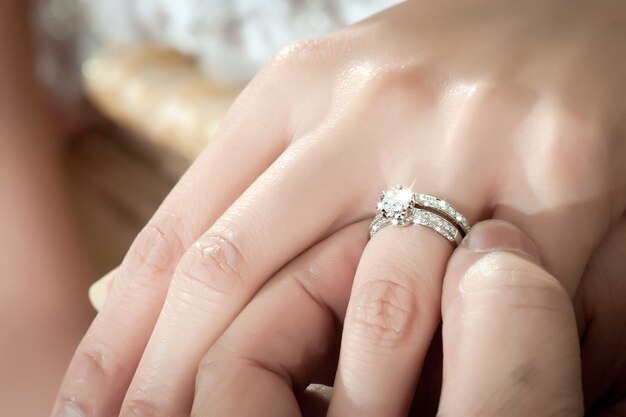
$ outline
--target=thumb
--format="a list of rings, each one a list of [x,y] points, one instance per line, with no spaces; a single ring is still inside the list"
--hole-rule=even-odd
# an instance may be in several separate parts
[[[444,281],[442,305],[444,362],[443,385],[439,411],[440,415],[543,416],[583,416],[579,344],[574,309],[566,291],[557,280],[542,267],[537,247],[525,234],[511,224],[496,220],[490,220],[476,225],[450,259]]]

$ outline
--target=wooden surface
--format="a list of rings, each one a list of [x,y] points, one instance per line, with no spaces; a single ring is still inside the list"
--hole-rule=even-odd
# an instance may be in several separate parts
[[[96,109],[111,122],[97,123],[76,136],[67,146],[66,157],[67,176],[71,197],[90,257],[98,274],[104,274],[119,263],[132,241],[191,162],[208,143],[217,126],[239,91],[239,87],[217,86],[202,75],[192,60],[172,50],[147,45],[131,47],[112,47],[105,49],[84,64],[83,71],[86,94]]]
[[[209,141],[213,133],[239,91],[239,87],[217,85],[206,78],[197,68],[194,61],[172,50],[147,45],[132,47],[112,47],[103,50],[84,64],[83,73],[87,95],[99,110],[120,125],[129,128],[157,144],[170,148],[189,160],[193,160]]]

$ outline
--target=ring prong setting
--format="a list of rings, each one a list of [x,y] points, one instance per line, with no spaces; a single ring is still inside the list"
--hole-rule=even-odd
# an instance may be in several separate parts
[[[386,225],[405,226],[412,224],[424,226],[431,229],[445,238],[454,246],[459,245],[462,239],[469,231],[471,225],[467,218],[448,202],[444,200],[428,194],[415,193],[397,184],[394,188],[380,193],[380,200],[376,205],[377,213],[370,226],[370,238]]]
[[[401,185],[396,185],[394,189],[381,193],[381,200],[377,205],[377,209],[380,214],[391,222],[391,224],[398,226],[403,226],[411,223],[415,204],[412,192],[403,188]]]

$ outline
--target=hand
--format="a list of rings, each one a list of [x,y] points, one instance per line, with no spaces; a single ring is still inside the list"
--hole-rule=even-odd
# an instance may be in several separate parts
[[[530,239],[510,224],[498,221],[487,221],[476,226],[460,248],[455,251],[448,265],[443,290],[443,387],[437,415],[538,416],[580,416],[584,413],[579,342],[573,305],[562,285],[542,268],[538,250]],[[299,393],[299,386],[333,377],[332,367],[319,366],[321,358],[333,363],[334,332],[328,330],[328,321],[332,322],[334,308],[346,308],[350,291],[330,295],[325,280],[312,280],[293,274],[294,269],[288,267],[271,280],[228,328],[202,360],[197,378],[196,393],[192,415],[273,416],[327,416],[359,415],[364,402],[338,406],[334,395],[327,415],[323,407],[311,408]],[[300,257],[294,264],[326,271],[336,265],[336,250],[359,245],[358,234],[347,229],[320,245],[307,256]],[[377,401],[388,402],[378,410],[380,416],[406,415],[407,409],[399,413],[392,399],[376,397]],[[407,396],[413,396],[413,386],[398,381],[393,388]],[[367,399],[367,394],[356,389],[354,393]],[[437,401],[438,395],[432,395],[426,402]],[[422,416],[435,414],[421,412],[411,415]],[[396,357],[397,362],[405,362],[406,358]],[[440,384],[436,381],[424,381],[428,384]]]
[[[622,284],[626,263],[616,255],[626,244],[626,221],[625,217],[601,245],[584,277],[582,288],[596,288],[593,292],[585,289],[586,308],[579,322],[585,323],[581,346],[572,302],[560,283],[542,268],[538,250],[531,240],[512,225],[497,221],[487,221],[475,226],[463,245],[455,251],[448,265],[443,290],[443,387],[437,415],[575,416],[584,414],[583,387],[589,416],[621,415],[626,409],[626,365],[622,358],[626,340],[620,329],[626,317],[622,301],[626,295],[626,285]],[[325,241],[273,278],[235,320],[203,358],[198,372],[193,415],[274,416],[297,416],[326,416],[324,401],[310,402],[298,389],[310,383],[332,381],[336,334],[328,324],[333,321],[335,309],[344,310],[349,298],[349,275],[342,272],[356,260],[353,252],[344,249],[360,247],[364,241],[353,226]],[[436,415],[439,380],[422,381],[434,387],[434,394],[426,398],[417,398],[412,416]],[[332,272],[318,280],[296,274],[297,266]],[[353,404],[353,408],[336,411],[332,406],[328,415],[358,415],[360,404]],[[412,397],[414,387],[395,383],[395,389]],[[391,401],[380,412],[380,416],[405,415],[386,412],[396,407]],[[347,282],[336,284],[335,276],[343,277]],[[337,252],[344,254],[338,264]],[[338,291],[329,291],[329,283]],[[583,379],[581,383],[581,347]]]
[[[79,347],[60,392],[56,410],[96,416],[130,415],[186,416],[192,404],[195,373],[200,360],[268,278],[309,247],[371,217],[378,193],[394,184],[413,184],[413,189],[447,199],[473,221],[490,217],[512,221],[536,242],[548,271],[558,277],[570,296],[578,291],[583,270],[594,248],[625,209],[626,170],[623,127],[626,80],[622,2],[596,2],[563,6],[560,1],[520,2],[487,0],[480,2],[406,2],[360,24],[320,40],[297,44],[280,53],[242,93],[211,144],[181,181],[134,243],[120,269],[106,304]],[[346,408],[371,416],[387,403],[396,405],[388,413],[395,416],[407,407],[411,397],[395,387],[415,384],[425,354],[440,319],[441,285],[451,246],[440,236],[417,226],[404,230],[385,230],[367,245],[357,271],[346,321],[334,397],[336,413]]]
[[[468,240],[483,249],[470,250],[467,242],[455,252],[448,266],[443,295],[445,370],[445,387],[441,410],[454,415],[471,415],[479,404],[483,413],[499,414],[497,408],[509,415],[544,415],[545,410],[559,410],[569,416],[582,413],[579,345],[571,302],[557,281],[534,264],[540,263],[535,245],[513,226],[498,222],[486,222],[475,226]],[[302,415],[306,417],[326,416],[330,390],[301,392],[301,388],[313,382],[331,383],[335,372],[337,332],[332,329],[338,313],[345,310],[350,294],[350,280],[366,237],[358,225],[347,229],[313,248],[308,255],[299,257],[270,280],[212,347],[202,360],[197,379],[194,414],[211,416],[228,407],[230,415]],[[626,315],[620,302],[626,295],[626,285],[621,285],[626,265],[618,255],[626,243],[626,221],[625,217],[612,230],[593,257],[585,273],[577,300],[585,299],[585,309],[578,303],[583,331],[583,384],[590,415],[604,416],[623,412],[626,405],[623,380],[626,369],[620,358],[626,341],[619,329]],[[411,416],[434,415],[437,411],[439,379],[422,381],[433,389],[428,397],[415,397]],[[557,388],[569,392],[569,401],[556,400],[549,399]],[[312,275],[293,274],[302,269],[322,272]],[[441,368],[441,357],[428,368]]]

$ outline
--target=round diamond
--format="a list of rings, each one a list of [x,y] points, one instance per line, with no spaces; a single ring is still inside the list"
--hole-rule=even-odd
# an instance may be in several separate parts
[[[399,189],[395,189],[390,191],[385,192],[383,196],[379,207],[384,217],[394,220],[399,224],[402,224],[410,221],[413,195],[410,190]]]

